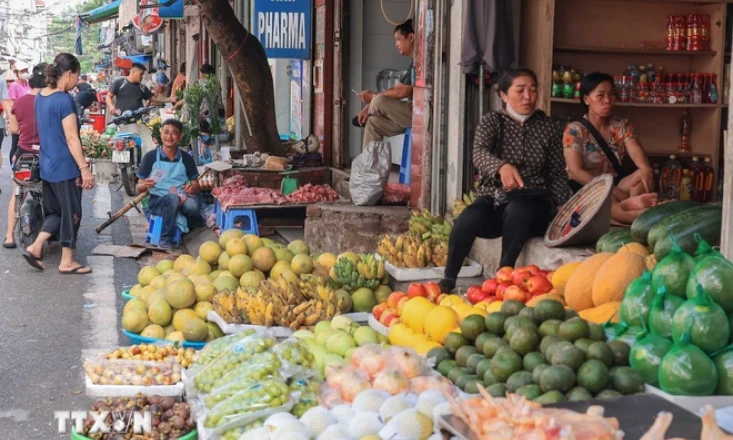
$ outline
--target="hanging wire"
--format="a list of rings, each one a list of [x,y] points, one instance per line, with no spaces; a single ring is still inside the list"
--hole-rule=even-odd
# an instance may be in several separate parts
[[[410,20],[413,14],[414,6],[414,0],[410,0],[410,9],[408,14],[406,18],[401,22],[393,22],[388,16],[384,8],[384,0],[380,0],[381,11],[386,21],[390,23],[391,25],[398,26],[403,24]]]

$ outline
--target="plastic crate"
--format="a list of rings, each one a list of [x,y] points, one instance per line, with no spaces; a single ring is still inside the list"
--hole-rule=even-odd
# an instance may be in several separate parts
[[[92,440],[87,437],[83,435],[76,432],[75,427],[71,427],[71,440]],[[196,440],[198,437],[197,429],[196,431],[195,429],[188,434],[184,436],[179,438],[178,440]]]
[[[131,289],[126,289],[121,292],[121,296],[125,301],[129,301],[131,299],[135,297],[131,295],[130,294]]]
[[[130,332],[126,330],[122,329],[122,333],[126,336],[135,344],[155,344],[165,340],[162,339],[146,337],[136,334]],[[206,342],[197,342],[181,341],[181,345],[184,347],[189,347],[198,350],[202,348],[206,345]]]

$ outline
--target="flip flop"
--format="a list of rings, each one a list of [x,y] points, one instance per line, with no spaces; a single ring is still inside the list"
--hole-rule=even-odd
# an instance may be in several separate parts
[[[17,247],[17,244],[14,242],[3,242],[2,245],[3,248],[9,249],[13,249]]]
[[[22,253],[23,256],[28,263],[29,264],[33,267],[39,270],[44,271],[44,267],[39,263],[42,261],[42,258],[37,257],[33,255],[26,250],[24,249]]]
[[[59,272],[63,275],[77,274],[82,275],[88,274],[92,273],[92,269],[90,267],[81,265],[74,268],[70,270],[60,270],[59,268]],[[88,271],[81,271],[85,269],[88,269]]]

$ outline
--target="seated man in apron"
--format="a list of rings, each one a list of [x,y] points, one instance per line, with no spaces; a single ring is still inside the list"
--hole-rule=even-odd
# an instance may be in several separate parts
[[[137,189],[140,193],[148,191],[150,195],[146,215],[162,216],[163,224],[159,247],[165,249],[170,248],[177,228],[183,233],[189,232],[189,226],[196,227],[204,223],[200,213],[200,203],[196,195],[201,190],[198,179],[199,174],[193,158],[188,154],[179,149],[178,145],[182,137],[183,126],[181,122],[175,119],[168,119],[162,123],[160,129],[162,146],[145,154],[141,161],[137,176],[140,180],[137,185]]]

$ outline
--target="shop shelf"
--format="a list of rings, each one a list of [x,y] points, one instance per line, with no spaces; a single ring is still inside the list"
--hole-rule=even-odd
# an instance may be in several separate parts
[[[622,102],[617,101],[615,105],[621,107],[638,107],[661,108],[717,108],[721,106],[721,104],[708,104],[710,103],[702,104],[658,104],[644,103]],[[552,98],[549,100],[553,103],[573,104],[578,105],[579,101],[573,99],[561,98]]]
[[[554,52],[579,53],[591,53],[616,54],[631,55],[635,54],[648,55],[673,56],[681,57],[688,56],[715,56],[717,51],[671,51],[660,49],[627,48],[619,47],[603,47],[581,46],[575,46],[559,45],[554,47]]]

